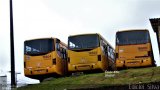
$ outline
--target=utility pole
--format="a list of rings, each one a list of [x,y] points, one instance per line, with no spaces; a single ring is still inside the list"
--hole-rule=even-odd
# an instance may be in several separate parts
[[[14,36],[13,23],[13,11],[12,4],[12,0],[10,0],[10,48],[11,52],[10,50],[11,54],[10,52],[11,58],[10,56],[11,60],[11,87],[16,87],[15,73],[15,62],[14,57],[15,59],[14,54]]]

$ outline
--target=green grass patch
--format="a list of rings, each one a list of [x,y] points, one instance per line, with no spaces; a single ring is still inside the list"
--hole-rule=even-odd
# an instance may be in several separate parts
[[[58,78],[53,78],[53,79],[49,81],[45,81],[41,83],[33,85],[24,86],[24,87],[17,88],[17,90],[51,90],[63,90],[68,89],[85,88],[90,88],[106,86],[121,85],[137,84],[144,83],[156,82],[160,81],[160,67],[151,67],[147,68],[132,69],[122,70],[118,72],[120,73],[109,74],[115,76],[111,77],[106,76],[106,73],[100,73],[86,74],[78,76],[74,76]]]

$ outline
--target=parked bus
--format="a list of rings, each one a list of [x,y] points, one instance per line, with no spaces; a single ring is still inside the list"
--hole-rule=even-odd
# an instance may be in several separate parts
[[[67,49],[67,45],[60,41],[59,39],[55,38],[39,38],[41,39],[26,40],[24,43],[24,70],[25,76],[31,78],[40,80],[40,82],[44,80],[46,78],[52,76],[62,76],[66,74],[67,72],[67,52],[66,54]]]
[[[73,35],[68,37],[68,71],[70,72],[74,72],[90,70],[104,70],[102,71],[109,70],[114,70],[115,66],[115,59],[114,54],[115,56],[114,49],[100,34],[95,33],[93,34],[85,34]]]
[[[117,69],[123,68],[125,67],[129,68],[127,67],[135,67],[152,66],[156,66],[155,61],[153,56],[152,45],[151,43],[149,31],[144,29],[145,30],[134,30],[118,31],[116,34],[116,65]]]

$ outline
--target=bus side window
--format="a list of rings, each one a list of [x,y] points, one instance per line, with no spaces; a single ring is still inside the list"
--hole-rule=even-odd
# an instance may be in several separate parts
[[[56,42],[56,48],[58,55],[62,58],[63,58],[62,49],[62,47],[60,45],[60,40],[57,39]]]
[[[114,49],[110,48],[111,57],[113,60],[113,50]]]
[[[108,45],[107,48],[108,55],[110,58],[110,47]]]
[[[59,56],[63,59],[66,60],[67,58],[67,53],[65,48],[61,47],[59,47],[60,49],[58,51]]]
[[[100,38],[101,40],[100,41],[101,45],[103,48],[104,53],[107,54],[107,46],[102,39],[102,38]]]
[[[64,59],[65,59],[64,48],[61,48],[61,52],[60,50],[62,56],[60,56]]]
[[[107,45],[102,46],[104,47],[105,54],[107,54]]]
[[[67,60],[67,54],[66,49],[63,48],[63,59]]]
[[[102,50],[105,51],[103,41],[100,37],[100,45],[102,46]]]
[[[113,49],[110,50],[111,54],[111,58],[114,59],[114,56]]]
[[[115,53],[113,49],[113,58],[115,62]]]
[[[59,43],[56,43],[56,47],[57,51],[60,51],[60,47]]]
[[[60,40],[58,39],[56,39],[56,50],[59,51],[60,51]]]
[[[100,40],[100,45],[103,46],[103,41],[101,37]]]
[[[59,50],[61,58],[63,58],[63,49],[64,48],[60,47],[60,52]]]

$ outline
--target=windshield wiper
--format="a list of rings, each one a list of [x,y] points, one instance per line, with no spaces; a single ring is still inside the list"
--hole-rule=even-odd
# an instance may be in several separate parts
[[[69,49],[71,50],[79,52],[82,51],[89,51],[95,49],[93,48],[86,48],[82,49],[78,48],[80,49]]]
[[[48,53],[50,52],[40,52],[36,53],[30,52],[31,53],[28,52],[24,54],[27,54],[25,55],[35,56],[44,55]]]

